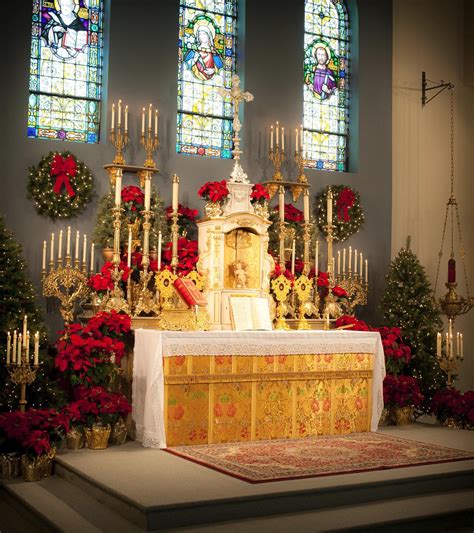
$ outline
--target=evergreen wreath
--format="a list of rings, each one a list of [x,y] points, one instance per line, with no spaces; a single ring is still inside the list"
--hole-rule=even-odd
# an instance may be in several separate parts
[[[94,194],[93,176],[90,170],[69,151],[62,152],[51,152],[42,158],[38,165],[30,167],[27,188],[29,198],[33,199],[38,214],[49,217],[53,220],[71,218],[78,215],[84,211],[86,206],[91,200]]]
[[[360,204],[360,195],[356,190],[346,185],[330,185],[333,195],[333,235],[334,241],[345,241],[352,235],[358,232],[362,226],[365,220],[363,210]],[[315,198],[315,213],[316,223],[320,232],[327,236],[326,226],[327,224],[327,197],[329,186],[320,191]]]

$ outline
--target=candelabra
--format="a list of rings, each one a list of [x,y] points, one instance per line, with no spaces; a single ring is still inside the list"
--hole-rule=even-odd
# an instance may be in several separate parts
[[[308,188],[308,181],[306,176],[304,172],[304,167],[305,159],[303,155],[303,149],[295,151],[294,159],[298,169],[298,175],[296,184],[291,186],[293,201],[296,202],[303,191]]]
[[[156,169],[156,164],[153,157],[153,152],[157,149],[159,145],[157,129],[156,128],[153,136],[151,124],[150,122],[145,134],[144,128],[142,131],[140,139],[140,143],[144,148],[146,152],[146,159],[144,163],[144,167]]]
[[[277,144],[275,148],[271,147],[269,154],[269,158],[274,168],[272,179],[271,181],[275,182],[279,182],[283,181],[283,176],[281,170],[282,163],[285,161],[285,154],[283,149]],[[278,183],[267,183],[267,189],[271,199],[279,189]]]
[[[117,128],[112,127],[110,133],[110,142],[114,145],[116,152],[113,162],[114,165],[125,165],[125,159],[123,153],[125,148],[128,144],[129,140],[128,130],[126,127],[123,133],[121,123],[118,123]]]
[[[178,263],[179,263],[178,252],[178,239],[179,235],[178,216],[178,209],[173,209],[172,220],[171,230],[172,238],[172,254],[171,265],[173,273],[176,275]],[[213,237],[211,234],[211,238]]]
[[[454,348],[454,320],[450,318],[448,321],[448,332],[446,332],[444,342],[440,331],[437,335],[437,359],[441,367],[447,374],[447,385],[450,389],[454,386],[452,376],[454,371],[458,370],[459,364],[464,358],[463,333],[457,332],[456,336],[456,348]]]

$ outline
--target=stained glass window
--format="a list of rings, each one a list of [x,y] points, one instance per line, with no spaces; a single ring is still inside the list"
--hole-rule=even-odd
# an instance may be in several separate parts
[[[231,87],[231,77],[235,73],[236,53],[236,0],[185,0],[180,3],[179,20],[179,47],[177,136],[176,151],[180,153],[225,158],[231,158],[232,142],[232,122],[233,106],[229,99],[221,94],[219,90]]]
[[[54,139],[95,143],[99,141],[102,77],[103,24],[104,12],[103,0],[33,0],[31,55],[29,93],[28,122],[28,137]]]
[[[307,161],[306,166],[322,170],[343,171],[347,170],[348,121],[349,95],[348,77],[349,55],[349,27],[347,9],[343,0],[305,0],[304,67],[304,105],[303,114],[304,142]]]

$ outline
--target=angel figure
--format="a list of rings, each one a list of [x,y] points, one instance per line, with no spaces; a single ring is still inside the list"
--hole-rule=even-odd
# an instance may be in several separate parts
[[[247,288],[247,265],[244,261],[236,260],[230,265],[231,269],[234,279],[234,288],[243,289]]]

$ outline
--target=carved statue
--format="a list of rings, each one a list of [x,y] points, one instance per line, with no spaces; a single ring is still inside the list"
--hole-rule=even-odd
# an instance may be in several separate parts
[[[234,279],[234,288],[244,289],[247,288],[247,265],[244,261],[236,260],[230,266]]]

